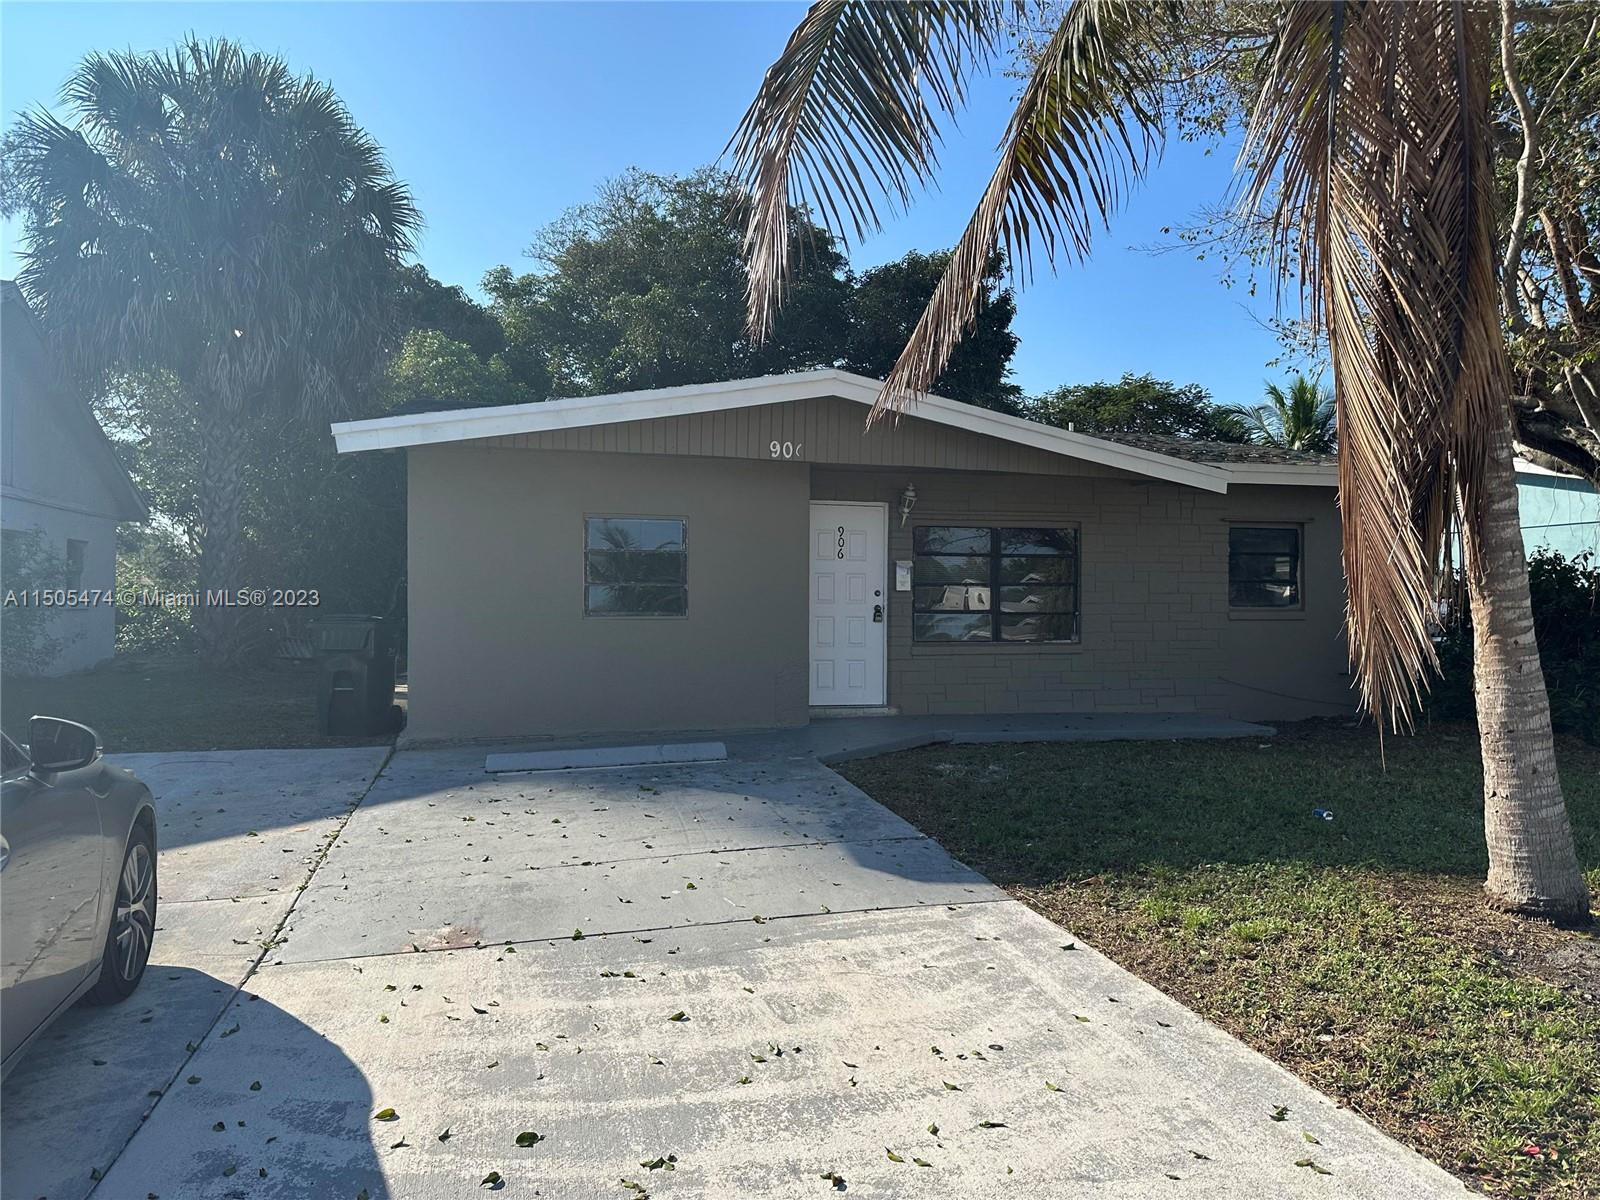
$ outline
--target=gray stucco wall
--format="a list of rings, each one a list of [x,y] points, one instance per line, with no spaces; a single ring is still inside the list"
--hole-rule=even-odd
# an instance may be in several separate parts
[[[889,559],[909,558],[915,524],[1077,524],[1081,530],[1082,640],[1071,646],[925,645],[910,639],[910,593],[889,592],[888,703],[907,714],[990,712],[1200,712],[1252,719],[1288,719],[1352,711],[1343,638],[1338,519],[1331,488],[1237,486],[1226,496],[1155,481],[895,468],[883,469],[733,459],[493,448],[480,443],[410,450],[410,740],[794,725],[807,720],[807,537],[809,500],[876,500],[891,505]],[[581,529],[584,515],[685,516],[689,523],[689,602],[685,618],[599,618],[583,616]],[[1292,612],[1230,611],[1227,600],[1228,521],[1300,524],[1304,532],[1304,609]],[[893,508],[906,483],[915,482],[920,500],[902,529]]]
[[[806,537],[809,473],[806,464],[510,450],[460,444],[409,451],[409,740],[799,724],[806,722]],[[587,516],[684,516],[688,522],[688,615],[681,618],[585,617],[583,598],[583,517]]]
[[[1338,557],[1338,518],[1331,488],[1235,486],[1226,496],[1154,481],[838,469],[813,467],[812,494],[817,499],[888,501],[892,506],[907,483],[915,483],[919,501],[904,529],[890,516],[890,558],[910,559],[916,524],[1077,525],[1080,529],[1081,640],[1073,645],[919,644],[910,639],[911,594],[890,592],[888,702],[905,714],[1040,712],[1200,712],[1249,719],[1291,719],[1352,711],[1342,627],[1344,596]],[[1297,523],[1304,528],[1304,609],[1291,612],[1228,609],[1228,522]]]

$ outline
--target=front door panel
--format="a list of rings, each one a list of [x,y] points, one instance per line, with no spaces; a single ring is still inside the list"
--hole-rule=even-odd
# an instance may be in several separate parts
[[[815,705],[879,706],[885,703],[887,509],[882,505],[815,503],[811,504],[810,571],[810,704]]]

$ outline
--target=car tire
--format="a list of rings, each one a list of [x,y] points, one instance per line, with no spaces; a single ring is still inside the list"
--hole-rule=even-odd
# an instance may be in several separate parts
[[[157,900],[156,858],[153,838],[148,829],[137,825],[129,840],[117,878],[117,890],[103,955],[99,979],[85,997],[90,1004],[107,1005],[125,1000],[137,987],[147,966],[154,932]]]

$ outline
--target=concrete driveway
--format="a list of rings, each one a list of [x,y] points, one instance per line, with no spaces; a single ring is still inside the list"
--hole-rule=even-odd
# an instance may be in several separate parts
[[[483,750],[399,753],[339,828],[358,769],[291,829],[238,831],[190,863],[187,900],[169,901],[173,872],[163,851],[164,964],[124,1011],[75,1015],[6,1088],[4,1194],[79,1200],[102,1168],[96,1197],[458,1197],[486,1188],[547,1197],[1037,1196],[1461,1197],[1464,1186],[1014,901],[794,745],[749,741],[727,763],[514,776],[486,776]],[[147,1089],[163,1093],[118,1139],[81,1140],[109,1103],[142,1113]],[[241,991],[230,988],[260,945],[271,944]]]

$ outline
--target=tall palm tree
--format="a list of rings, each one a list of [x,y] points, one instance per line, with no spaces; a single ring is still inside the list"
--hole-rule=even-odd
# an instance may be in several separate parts
[[[1281,385],[1269,381],[1264,384],[1266,402],[1255,406],[1235,405],[1223,410],[1240,421],[1254,442],[1290,450],[1320,452],[1332,452],[1337,446],[1336,406],[1332,395],[1304,374],[1298,374],[1286,391]]]
[[[282,60],[225,42],[187,40],[171,52],[91,54],[61,90],[71,125],[43,109],[23,115],[5,139],[6,208],[24,210],[27,228],[19,282],[41,309],[46,327],[87,379],[143,370],[169,371],[194,405],[199,436],[200,582],[202,589],[233,592],[241,586],[241,513],[247,441],[242,435],[246,415],[269,406],[319,418],[338,413],[367,378],[388,330],[387,285],[421,222],[406,188],[392,178],[378,145],[357,126],[331,87],[308,76],[295,77]],[[230,662],[241,652],[241,611],[209,604],[195,614],[202,650],[212,663]]]
[[[1340,489],[1350,645],[1362,699],[1382,724],[1406,725],[1436,662],[1430,632],[1450,508],[1462,510],[1475,637],[1491,903],[1575,923],[1588,920],[1590,898],[1576,855],[1558,778],[1519,532],[1494,232],[1488,81],[1496,49],[1491,5],[1480,2],[1338,0],[1280,6],[1240,162],[1244,202],[1272,229],[1280,279],[1297,276],[1307,313],[1328,343],[1341,436]],[[972,73],[989,68],[1030,5],[1010,0],[903,4],[821,0],[809,9],[764,80],[730,145],[736,171],[753,196],[746,236],[751,330],[766,332],[790,278],[790,205],[809,203],[833,225],[858,236],[879,227],[879,203],[901,204],[936,175],[940,126],[961,108]],[[1180,0],[1075,0],[1040,48],[1000,146],[999,161],[937,288],[887,381],[873,416],[900,409],[927,390],[970,325],[983,270],[997,246],[1027,274],[1036,247],[1050,260],[1079,258],[1162,138],[1165,97],[1161,48],[1184,43]],[[1515,0],[1502,0],[1500,39],[1510,40]]]

